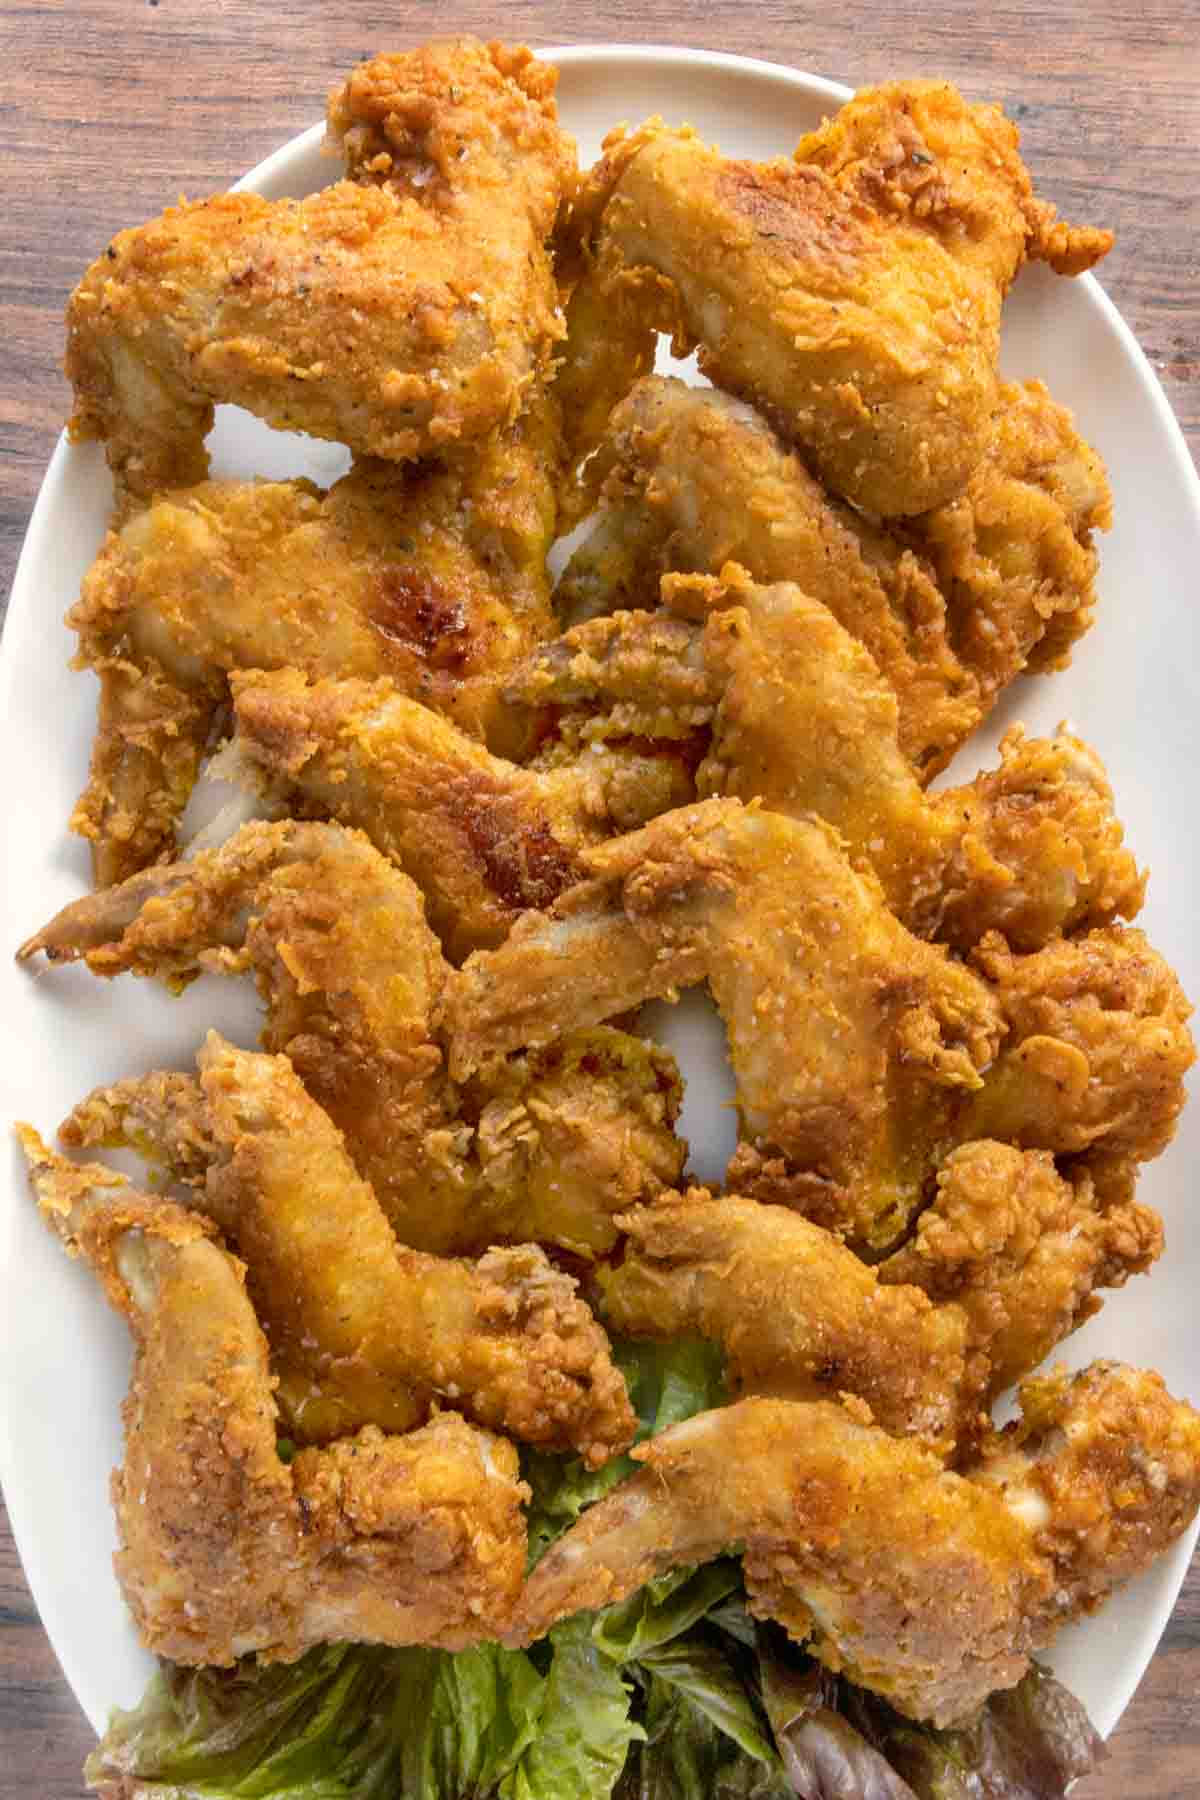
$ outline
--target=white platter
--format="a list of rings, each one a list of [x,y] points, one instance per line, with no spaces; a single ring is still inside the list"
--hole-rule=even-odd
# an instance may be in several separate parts
[[[1106,458],[1116,496],[1117,527],[1103,543],[1100,617],[1065,676],[1019,684],[999,720],[965,751],[959,770],[990,762],[1002,727],[1014,717],[1043,732],[1067,716],[1106,757],[1131,845],[1154,872],[1143,924],[1193,994],[1200,994],[1200,834],[1194,826],[1200,680],[1200,622],[1194,598],[1200,555],[1200,486],[1181,435],[1145,357],[1095,280],[1062,281],[1035,267],[1022,274],[1007,306],[1003,363],[1010,376],[1042,375]],[[0,659],[0,757],[5,825],[0,851],[0,1125],[26,1117],[49,1135],[73,1102],[98,1082],[158,1066],[187,1067],[204,1028],[214,1024],[247,1045],[257,1036],[253,1001],[234,984],[205,978],[177,1000],[132,979],[105,985],[76,970],[17,970],[8,955],[27,934],[88,884],[87,851],[64,827],[85,775],[96,701],[93,679],[67,671],[74,642],[60,622],[103,535],[110,490],[101,452],[59,443],[40,494],[17,574]],[[38,1220],[10,1140],[0,1144],[0,1472],[21,1554],[42,1617],[69,1681],[98,1731],[112,1704],[133,1704],[152,1664],[136,1641],[110,1569],[114,1538],[106,1484],[120,1453],[119,1409],[128,1371],[128,1341],[87,1270],[71,1265]],[[793,70],[701,52],[597,47],[545,53],[562,67],[561,111],[587,162],[610,125],[655,113],[690,122],[730,153],[758,157],[787,152],[847,91]],[[1161,1369],[1174,1393],[1200,1401],[1200,1217],[1189,1190],[1200,1153],[1200,1108],[1193,1109],[1170,1152],[1146,1171],[1141,1193],[1167,1216],[1169,1253],[1150,1279],[1137,1279],[1065,1348],[1072,1365],[1103,1353]],[[1061,1638],[1052,1661],[1106,1734],[1115,1724],[1151,1656],[1181,1583],[1194,1535],[1099,1616]],[[346,461],[338,447],[275,436],[228,408],[217,422],[215,473],[336,477]],[[713,1167],[727,1122],[710,1029],[693,1010],[668,1032],[695,1076],[684,1123],[702,1169]],[[270,196],[302,194],[335,178],[335,166],[318,154],[320,127],[287,144],[241,183]],[[180,145],[179,185],[187,183],[186,145]]]

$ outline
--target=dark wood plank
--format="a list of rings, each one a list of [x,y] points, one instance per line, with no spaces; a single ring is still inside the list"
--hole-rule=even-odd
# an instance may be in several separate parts
[[[5,177],[0,223],[0,606],[6,597],[30,509],[67,406],[60,369],[62,307],[73,281],[113,231],[150,215],[178,194],[216,190],[320,115],[323,93],[356,58],[451,27],[531,41],[685,42],[789,63],[858,84],[901,73],[944,72],[974,96],[1000,99],[1020,118],[1026,153],[1043,191],[1066,211],[1114,225],[1120,238],[1102,278],[1154,363],[1195,454],[1200,453],[1200,189],[1195,179],[1200,80],[1195,0],[1042,0],[1036,8],[1008,0],[893,0],[887,8],[856,0],[829,8],[787,0],[677,0],[669,10],[618,0],[578,10],[566,0],[512,0],[502,9],[467,0],[452,8],[294,0],[285,10],[254,0],[73,0],[7,0],[0,12],[0,161]],[[92,1737],[53,1661],[0,1513],[0,1800],[71,1800],[85,1792],[78,1773]],[[1083,1800],[1184,1800],[1200,1790],[1200,1569],[1194,1566],[1156,1659],[1114,1739],[1106,1768],[1074,1791]]]

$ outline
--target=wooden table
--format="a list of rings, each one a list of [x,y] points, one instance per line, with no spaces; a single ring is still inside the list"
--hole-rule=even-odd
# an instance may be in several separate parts
[[[503,8],[462,0],[456,7],[294,0],[285,8],[238,0],[6,0],[0,12],[0,144],[5,178],[0,237],[0,597],[6,596],[26,521],[68,402],[59,369],[62,303],[80,271],[114,231],[152,215],[181,190],[197,196],[222,187],[319,115],[324,92],[357,58],[450,28],[545,42],[650,40],[719,48],[801,66],[859,85],[900,73],[942,72],[973,96],[1001,99],[1020,120],[1025,150],[1042,190],[1074,218],[1112,224],[1119,236],[1102,278],[1156,367],[1194,451],[1200,454],[1200,220],[1195,163],[1200,146],[1200,71],[1195,0],[1041,0],[1037,7],[1006,0],[844,1],[836,8],[791,0],[676,0],[670,10],[622,1],[581,10],[565,0],[512,0]],[[78,1771],[92,1737],[50,1653],[0,1513],[0,1800],[64,1800],[85,1793]],[[1194,1566],[1157,1656],[1115,1737],[1105,1769],[1075,1790],[1080,1800],[1180,1800],[1200,1793],[1200,1566]]]

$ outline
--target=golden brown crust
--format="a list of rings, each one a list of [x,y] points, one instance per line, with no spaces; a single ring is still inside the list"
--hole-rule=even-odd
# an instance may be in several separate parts
[[[995,1137],[1027,1147],[1070,1153],[1094,1150],[1144,1161],[1158,1155],[1170,1140],[1185,1099],[1183,1077],[1196,1056],[1188,1021],[1193,1010],[1173,972],[1138,929],[1116,926],[1096,929],[1079,938],[1054,941],[1031,955],[1015,955],[998,934],[985,938],[971,959],[986,977],[1005,1018],[1007,1030],[1002,1052],[981,1090],[966,1102],[959,1128],[962,1137]]]
[[[547,1447],[575,1450],[597,1464],[629,1440],[633,1422],[623,1380],[612,1363],[607,1340],[569,1279],[534,1244],[491,1250],[474,1264],[399,1247],[370,1185],[358,1174],[336,1126],[302,1087],[288,1058],[241,1052],[211,1034],[199,1057],[202,1093],[185,1100],[185,1119],[200,1114],[200,1129],[185,1127],[186,1174],[197,1180],[196,1160],[208,1157],[195,1204],[216,1220],[247,1260],[251,1293],[286,1378],[283,1392],[296,1433],[308,1441],[341,1435],[368,1423],[402,1431],[427,1414],[435,1396],[449,1399],[478,1421]],[[110,1141],[113,1128],[173,1159],[181,1133],[173,1119],[179,1089],[129,1085],[94,1097],[75,1113],[70,1134],[76,1141]],[[169,1115],[161,1124],[156,1109],[164,1101]]]
[[[1060,1175],[1050,1154],[980,1139],[953,1150],[938,1170],[936,1198],[919,1217],[913,1238],[878,1267],[879,1281],[914,1285],[936,1302],[962,1308],[969,1322],[970,1342],[990,1362],[989,1400],[1036,1368],[1052,1349],[1101,1307],[1097,1288],[1123,1285],[1129,1275],[1147,1270],[1162,1252],[1162,1223],[1155,1212],[1135,1200],[1131,1191],[1115,1195],[1100,1189],[1083,1166]]]
[[[1158,1376],[1100,1362],[1072,1378],[1060,1373],[1022,1387],[1023,1419],[998,1435],[961,1475],[947,1472],[928,1451],[864,1423],[856,1406],[750,1398],[670,1428],[633,1453],[647,1467],[591,1509],[547,1552],[526,1584],[510,1632],[511,1641],[528,1642],[565,1614],[618,1601],[664,1569],[707,1560],[742,1543],[751,1611],[777,1619],[829,1667],[886,1696],[900,1711],[944,1725],[973,1712],[992,1690],[1018,1682],[1032,1653],[1148,1563],[1186,1528],[1200,1503],[1200,1414],[1167,1394]]]
[[[556,126],[551,77],[532,72],[528,55],[460,39],[360,66],[331,103],[331,134],[345,149],[353,178],[297,202],[233,193],[169,209],[157,220],[118,235],[77,286],[68,311],[67,372],[77,394],[71,434],[104,439],[122,498],[129,500],[201,480],[207,470],[203,444],[216,400],[244,405],[274,425],[344,442],[360,453],[407,461],[470,446],[512,423],[548,369],[550,351],[563,330],[546,244],[560,202],[575,180],[573,144]],[[348,317],[369,328],[347,332]]]
[[[968,1357],[967,1318],[955,1305],[935,1307],[917,1287],[880,1287],[873,1271],[829,1234],[788,1210],[694,1188],[685,1194],[669,1194],[619,1219],[625,1237],[617,1265],[597,1272],[605,1320],[618,1334],[664,1339],[696,1333],[719,1341],[726,1355],[726,1377],[735,1393],[815,1400],[853,1394],[866,1403],[869,1417],[888,1433],[917,1436],[942,1455],[974,1420],[985,1365]]]
[[[364,832],[378,848],[414,879],[424,894],[429,921],[452,959],[500,942],[525,910],[546,907],[585,875],[581,851],[693,797],[690,758],[673,746],[628,740],[564,755],[547,754],[522,767],[500,759],[385,683],[346,679],[309,681],[296,670],[233,676],[235,753],[297,812],[332,818]]]
[[[306,1451],[286,1468],[276,1450],[277,1419],[264,1339],[242,1285],[242,1266],[214,1241],[210,1225],[173,1204],[138,1193],[110,1170],[66,1163],[24,1127],[21,1134],[41,1208],[69,1246],[91,1262],[136,1339],[135,1367],[124,1409],[126,1455],[112,1482],[121,1544],[114,1560],[118,1577],[146,1647],[181,1663],[226,1665],[251,1652],[289,1661],[316,1643],[354,1638],[381,1643],[426,1643],[453,1649],[488,1638],[504,1626],[519,1588],[525,1557],[521,1487],[513,1447],[448,1413],[400,1440],[369,1429],[327,1451]]]

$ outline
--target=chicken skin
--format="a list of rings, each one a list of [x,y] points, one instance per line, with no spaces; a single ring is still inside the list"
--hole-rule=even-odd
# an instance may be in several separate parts
[[[1147,1271],[1163,1250],[1162,1223],[1155,1211],[1134,1199],[1131,1178],[1110,1193],[1083,1165],[1059,1173],[1049,1152],[1024,1151],[990,1140],[977,1140],[952,1151],[938,1170],[936,1199],[919,1215],[913,1237],[874,1271],[881,1283],[921,1289],[940,1306],[951,1305],[967,1314],[970,1347],[983,1353],[990,1365],[988,1403],[1038,1366],[1053,1348],[1100,1309],[1097,1288],[1122,1286],[1131,1274]]]
[[[1053,935],[1137,914],[1146,882],[1124,842],[1106,775],[1097,754],[1063,729],[1052,740],[1028,740],[1016,726],[1001,745],[1001,765],[961,787],[927,797],[899,744],[897,699],[865,649],[825,607],[788,582],[763,587],[729,563],[718,577],[667,575],[662,582],[662,610],[611,614],[571,629],[533,654],[506,690],[513,699],[533,708],[552,708],[564,746],[592,745],[626,733],[665,742],[700,739],[708,749],[695,774],[698,794],[754,800],[793,818],[821,817],[840,832],[856,862],[874,871],[893,910],[914,933],[968,950],[991,930],[1002,931],[1016,949],[1037,949]]]
[[[595,882],[570,890],[547,915],[527,914],[500,949],[469,957],[447,994],[451,1067],[465,1073],[520,1045],[550,1042],[562,1032],[561,994],[571,992],[574,1024],[614,1017],[643,1000],[707,980],[727,1028],[740,1122],[739,1145],[725,1173],[730,1190],[791,1207],[873,1255],[891,1248],[925,1200],[927,1180],[954,1146],[981,1136],[1058,1153],[1148,1159],[1165,1147],[1184,1100],[1183,1078],[1194,1057],[1187,1000],[1169,967],[1136,930],[1111,925],[1017,956],[996,933],[984,938],[968,966],[907,932],[883,902],[877,883],[856,873],[828,828],[723,799],[676,811],[586,854]]]
[[[520,1587],[526,1549],[515,1448],[448,1412],[402,1438],[369,1427],[327,1448],[302,1450],[286,1467],[276,1451],[279,1426],[265,1340],[247,1296],[242,1265],[215,1241],[209,1223],[171,1202],[142,1193],[107,1168],[70,1163],[47,1149],[29,1127],[18,1127],[39,1206],[68,1249],[88,1262],[133,1333],[136,1360],[124,1412],[126,1453],[111,1485],[119,1535],[115,1570],[144,1645],[158,1654],[188,1665],[228,1665],[249,1653],[290,1661],[314,1644],[353,1640],[462,1648],[503,1630]]]
[[[237,670],[297,668],[312,676],[383,678],[453,721],[464,734],[509,751],[522,747],[499,697],[505,674],[551,629],[545,555],[555,532],[553,426],[544,407],[491,440],[483,454],[464,470],[408,473],[377,462],[362,462],[325,494],[306,482],[208,483],[161,497],[109,535],[67,620],[80,636],[76,666],[95,669],[101,681],[100,718],[89,781],[72,820],[72,828],[92,841],[98,885],[108,885],[173,852],[175,829]]]
[[[1170,1141],[1186,1098],[1183,1079],[1196,1057],[1188,1022],[1193,1010],[1175,974],[1139,930],[1112,926],[1077,939],[1052,942],[1036,953],[1017,956],[999,936],[986,938],[972,957],[1004,1012],[1006,1031],[1002,1052],[983,1087],[965,1102],[961,1128],[963,1137],[994,1137],[1032,1149],[1131,1157],[1139,1162],[1158,1156]]]
[[[995,1688],[1012,1686],[1063,1625],[1099,1606],[1115,1587],[1149,1565],[1187,1528],[1200,1502],[1200,1415],[1167,1394],[1159,1376],[1100,1362],[1074,1377],[1060,1374],[1024,1385],[1023,1416],[962,1474],[949,1473],[926,1449],[861,1422],[858,1405],[749,1398],[672,1427],[632,1453],[647,1466],[588,1511],[544,1556],[525,1586],[509,1639],[532,1642],[564,1615],[617,1602],[669,1568],[711,1560],[735,1544],[745,1546],[745,1580],[753,1613],[776,1619],[830,1668],[883,1695],[902,1712],[945,1726],[976,1709]]]
[[[721,799],[676,811],[586,854],[595,882],[570,891],[548,915],[526,915],[500,949],[470,957],[448,991],[452,1072],[466,1073],[519,1045],[545,1043],[561,1035],[565,992],[575,1026],[612,1017],[641,1002],[707,979],[727,1027],[737,1090],[741,1145],[728,1173],[729,1186],[756,1198],[784,1200],[817,1222],[879,1247],[890,1244],[918,1204],[932,1149],[949,1132],[963,1095],[979,1088],[1002,1032],[1001,1015],[985,983],[939,948],[913,938],[884,906],[874,883],[857,876],[829,829]]]
[[[728,559],[740,563],[763,585],[792,581],[829,609],[867,649],[898,700],[900,745],[924,784],[939,771],[1022,669],[1056,666],[1092,620],[1098,559],[1092,533],[1111,524],[1111,498],[1102,462],[1039,383],[1001,384],[1001,405],[984,453],[960,497],[922,516],[883,529],[824,493],[802,462],[751,409],[718,393],[659,376],[640,381],[614,413],[594,463],[594,481],[604,486],[605,504],[591,536],[576,550],[555,592],[556,607],[567,626],[619,608],[654,607],[663,572],[717,573]]]
[[[261,783],[271,805],[357,827],[423,890],[430,924],[453,960],[501,942],[523,910],[546,907],[586,873],[580,858],[583,849],[694,797],[691,762],[672,746],[608,744],[589,747],[549,764],[520,767],[503,760],[382,680],[307,679],[299,670],[282,670],[231,676],[234,713],[233,767],[238,779]]]
[[[586,179],[575,217],[594,259],[590,277],[607,292],[625,271],[649,270],[670,282],[670,295],[643,294],[648,323],[673,332],[677,352],[699,345],[701,369],[716,385],[758,405],[787,439],[801,445],[825,485],[876,517],[924,513],[961,493],[983,453],[996,407],[1000,305],[1024,259],[1041,255],[1065,273],[1091,266],[1111,246],[1110,234],[1053,225],[1017,153],[1017,131],[995,106],[968,105],[949,83],[914,81],[865,90],[799,145],[793,158],[758,164],[723,158],[688,130],[671,130],[657,120],[606,140],[606,155]]]
[[[556,125],[553,70],[522,51],[462,37],[361,64],[329,102],[330,139],[343,151],[351,178],[297,202],[236,193],[170,208],[159,219],[119,234],[75,289],[68,311],[67,373],[76,391],[71,436],[104,441],[122,503],[204,480],[214,402],[236,402],[277,427],[344,442],[358,453],[404,461],[450,453],[511,425],[543,376],[563,328],[547,247],[560,203],[576,180],[573,142]]]
[[[943,1456],[973,1427],[988,1366],[969,1346],[966,1314],[956,1305],[935,1306],[918,1287],[880,1286],[874,1272],[829,1234],[786,1209],[693,1189],[685,1194],[669,1193],[619,1220],[625,1235],[618,1264],[596,1270],[603,1317],[617,1334],[662,1339],[698,1333],[722,1344],[726,1378],[734,1393],[813,1401],[852,1393],[868,1405],[877,1425],[893,1434],[918,1437]]]
[[[22,948],[22,957],[44,952],[54,962],[83,958],[96,975],[113,976],[129,969],[180,985],[205,969],[229,974],[253,971],[266,1007],[264,1045],[287,1056],[308,1090],[342,1132],[359,1173],[369,1181],[401,1244],[438,1254],[479,1253],[498,1242],[545,1241],[585,1256],[606,1252],[616,1240],[615,1214],[678,1180],[687,1148],[672,1130],[681,1098],[678,1074],[666,1053],[609,1027],[572,1031],[555,1047],[513,1058],[464,1090],[447,1079],[441,1020],[449,974],[414,884],[359,836],[336,825],[249,823],[221,847],[76,902]],[[109,1091],[110,1137],[130,1108],[135,1116],[158,1094],[134,1083]]]
[[[427,1416],[435,1400],[445,1397],[478,1422],[546,1448],[572,1449],[596,1466],[633,1437],[633,1419],[623,1379],[611,1361],[608,1343],[570,1277],[557,1272],[536,1245],[491,1250],[475,1263],[421,1253],[398,1245],[370,1185],[358,1175],[335,1125],[305,1091],[287,1058],[239,1051],[211,1032],[198,1057],[199,1082],[181,1076],[149,1077],[131,1089],[100,1090],[76,1109],[62,1134],[69,1144],[133,1141],[196,1187],[196,1207],[214,1219],[248,1264],[248,1288],[279,1365],[281,1398],[295,1432],[307,1441],[345,1435],[366,1423],[401,1431]]]

